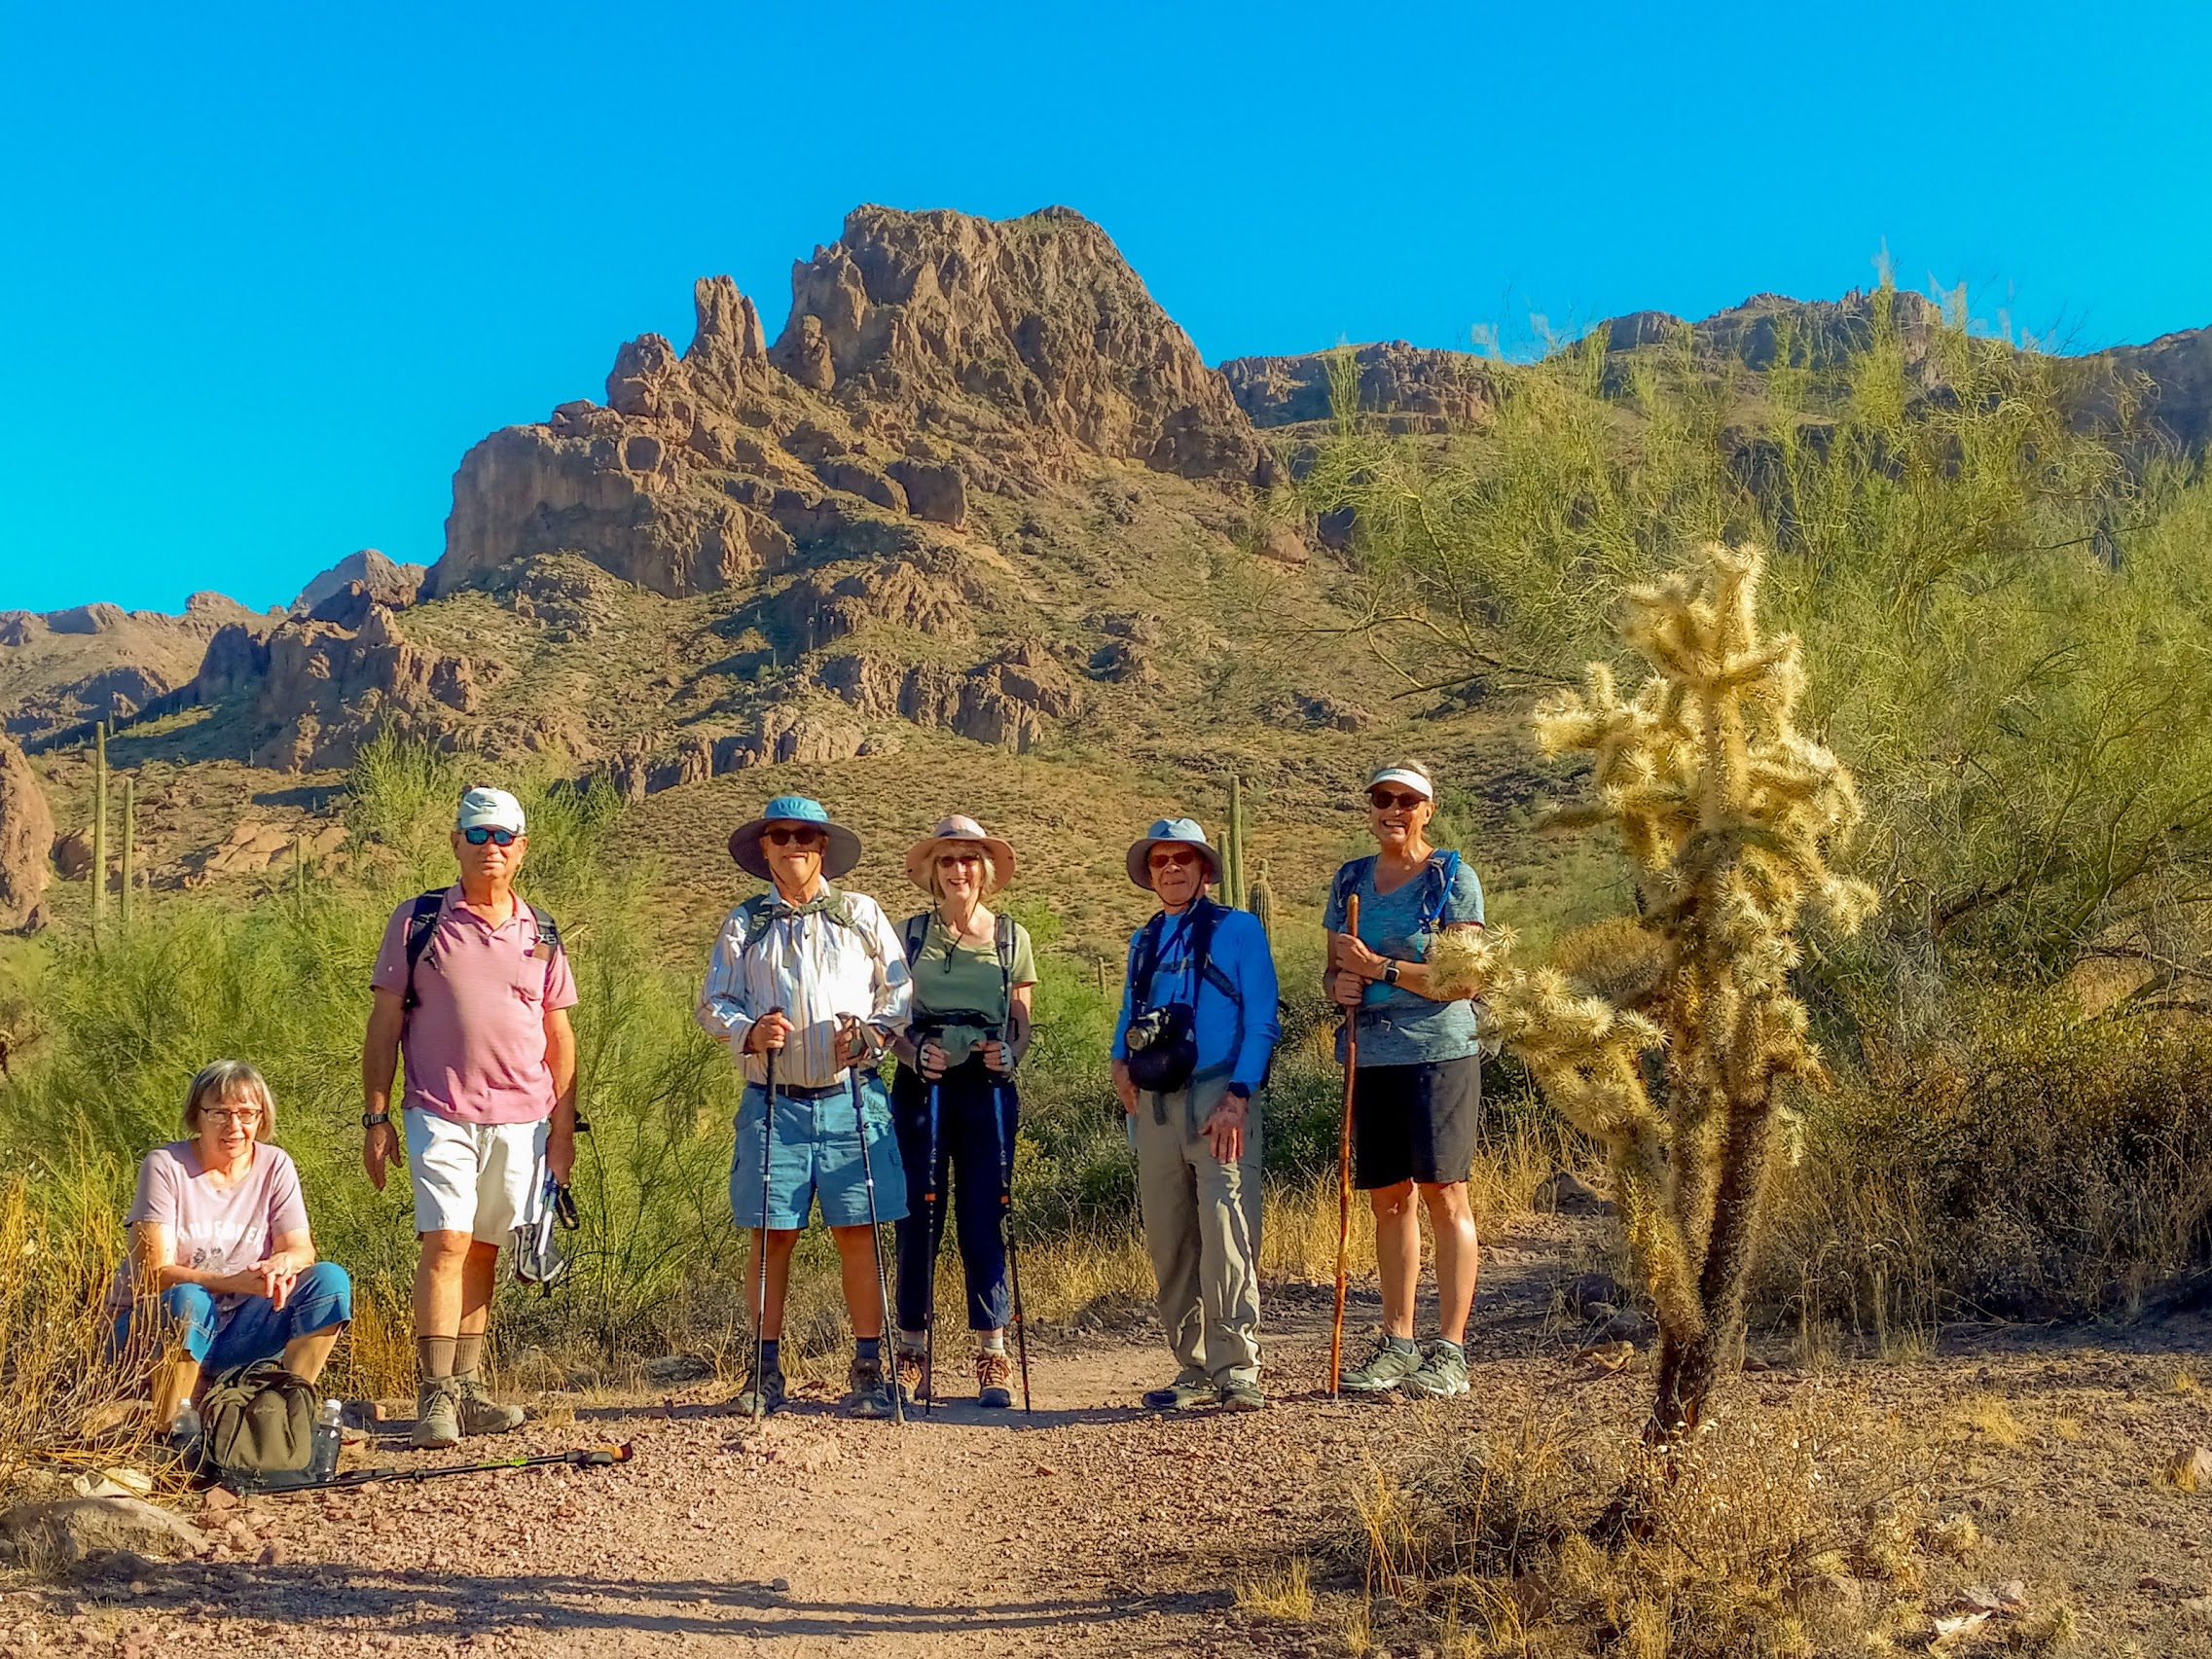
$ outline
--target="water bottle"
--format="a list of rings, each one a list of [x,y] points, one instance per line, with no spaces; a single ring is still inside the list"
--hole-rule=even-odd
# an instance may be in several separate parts
[[[310,1480],[318,1482],[329,1480],[335,1475],[342,1442],[343,1402],[328,1398],[321,1406],[313,1432],[311,1457],[308,1471]]]

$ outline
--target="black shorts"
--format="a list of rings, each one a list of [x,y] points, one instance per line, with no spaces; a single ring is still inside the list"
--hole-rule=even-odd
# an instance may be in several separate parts
[[[1354,1186],[1369,1191],[1411,1181],[1423,1184],[1448,1184],[1468,1180],[1479,1132],[1482,1061],[1471,1055],[1441,1062],[1359,1067],[1357,1074],[1354,1106]]]

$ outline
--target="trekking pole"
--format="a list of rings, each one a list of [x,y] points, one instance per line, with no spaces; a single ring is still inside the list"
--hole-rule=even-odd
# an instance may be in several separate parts
[[[629,1462],[634,1456],[631,1444],[625,1443],[466,1464],[417,1468],[387,1466],[350,1471],[325,1480],[273,1489],[250,1482],[234,1485],[229,1479],[222,1483],[240,1495],[265,1496],[285,1496],[296,1493],[356,1487],[386,1482],[413,1483],[438,1477],[556,1464],[583,1467],[607,1467]]]
[[[1026,1341],[1026,1321],[1019,1277],[1018,1252],[1011,1196],[1017,1129],[1009,1136],[1003,1109],[1008,1085],[1002,1080],[995,1084],[994,1130],[1000,1150],[1001,1189],[1001,1223],[1006,1245],[1013,1317],[1025,1414],[1033,1413],[1030,1374]],[[1004,1053],[1011,1055],[1011,1027],[1002,1028],[999,1039]]]
[[[1348,1257],[1352,1187],[1352,1143],[1358,1051],[1358,1005],[1346,1009],[1344,1028],[1346,1041],[1345,1069],[1339,1150],[1339,1226],[1336,1257],[1330,1355],[1329,1391],[1332,1399],[1339,1398],[1343,1334],[1348,1289]],[[1346,933],[1358,937],[1360,900],[1357,892],[1347,898]]]
[[[850,1086],[855,1112],[855,1131],[860,1148],[882,1322],[880,1340],[891,1340],[891,1321],[878,1213],[877,1200],[858,1066],[849,1069]],[[894,1364],[890,1393],[894,1421],[903,1424],[905,1420],[896,1381]]]
[[[925,1303],[925,1380],[928,1390],[925,1404],[925,1416],[933,1414],[935,1384],[934,1371],[935,1299],[939,1240],[937,1209],[938,1199],[941,1081],[930,1081],[927,1102],[927,1169],[925,1198],[925,1222],[928,1260]]]
[[[778,1049],[764,1050],[764,1109],[761,1211],[760,1229],[755,1243],[758,1258],[758,1285],[756,1315],[755,1365],[753,1374],[754,1421],[759,1423],[765,1415],[765,1317],[768,1284],[767,1239],[772,1184],[773,1115],[775,1100]],[[781,1014],[780,1006],[770,1010],[769,1014]]]

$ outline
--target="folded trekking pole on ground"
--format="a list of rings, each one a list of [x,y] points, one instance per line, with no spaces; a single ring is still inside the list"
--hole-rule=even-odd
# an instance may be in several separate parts
[[[1340,1205],[1328,1382],[1331,1398],[1339,1396],[1343,1332],[1348,1291],[1348,1258],[1352,1191],[1353,1121],[1358,1056],[1358,1004],[1345,1011],[1345,1070],[1340,1134],[1339,1181]],[[1354,938],[1358,936],[1360,900],[1356,893],[1348,896],[1345,931]]]
[[[257,1486],[221,1483],[243,1495],[286,1496],[297,1493],[351,1488],[388,1482],[411,1483],[439,1477],[546,1465],[563,1464],[581,1467],[605,1467],[626,1463],[633,1459],[633,1446],[626,1444],[580,1448],[559,1453],[426,1468],[389,1466],[354,1470],[320,1481],[285,1488],[279,1493],[269,1493]]]

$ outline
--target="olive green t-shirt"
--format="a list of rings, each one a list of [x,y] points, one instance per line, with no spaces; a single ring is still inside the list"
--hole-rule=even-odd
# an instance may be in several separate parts
[[[982,1025],[946,1027],[940,1039],[952,1064],[960,1064],[974,1046],[990,1039],[994,1028],[1007,1022],[1006,988],[995,947],[989,939],[979,945],[955,941],[943,920],[931,912],[923,946],[912,965],[914,1017],[921,1024],[930,1016],[971,1011],[986,1016]],[[1037,977],[1032,942],[1028,931],[1017,922],[1014,926],[1010,986],[1033,985]]]

